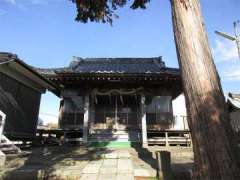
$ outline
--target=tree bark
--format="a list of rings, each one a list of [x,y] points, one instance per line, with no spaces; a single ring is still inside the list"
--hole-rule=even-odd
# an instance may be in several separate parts
[[[237,161],[237,142],[230,124],[229,116],[226,108],[225,101],[219,78],[212,56],[209,46],[208,40],[203,21],[201,11],[199,0],[170,0],[171,2],[173,23],[174,33],[179,64],[183,81],[183,87],[186,100],[189,117],[188,121],[192,135],[193,140],[194,160],[195,162],[194,179],[215,180],[225,180],[240,179],[239,173],[240,173],[239,167]]]

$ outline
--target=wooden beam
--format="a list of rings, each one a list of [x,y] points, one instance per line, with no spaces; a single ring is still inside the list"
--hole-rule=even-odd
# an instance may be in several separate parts
[[[83,133],[83,142],[85,143],[87,142],[88,130],[89,113],[89,95],[85,95],[84,102],[84,118]]]

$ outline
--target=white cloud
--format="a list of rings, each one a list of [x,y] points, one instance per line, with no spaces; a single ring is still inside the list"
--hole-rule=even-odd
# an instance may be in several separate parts
[[[240,63],[237,64],[239,65],[233,65],[223,72],[223,80],[226,81],[240,81]]]
[[[238,59],[238,52],[237,47],[235,42],[229,40],[221,39],[216,39],[216,44],[214,48],[213,47],[213,51],[214,59],[215,59],[217,63],[229,61],[234,61]]]

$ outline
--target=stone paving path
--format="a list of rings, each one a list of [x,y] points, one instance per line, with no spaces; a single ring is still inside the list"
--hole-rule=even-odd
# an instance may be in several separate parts
[[[102,159],[91,161],[82,169],[82,173],[80,179],[83,180],[130,180],[134,180],[134,170],[131,156],[129,152],[128,151],[124,152],[115,151],[110,153],[104,154],[105,157]]]
[[[115,149],[113,148],[96,148],[74,147],[68,147],[65,146],[61,147],[48,147],[48,153],[43,155],[43,148],[34,148],[31,152],[15,156],[8,156],[6,166],[0,168],[0,179],[18,180],[39,179],[60,179],[85,180],[83,179],[92,180],[105,180],[109,179],[114,180],[132,180],[141,178],[152,179],[156,176],[156,160],[154,154],[161,148],[157,147],[149,147],[148,149],[126,148]],[[172,150],[168,148],[160,150],[167,150],[171,151],[171,157],[173,170],[177,172],[185,172],[192,168],[193,156],[192,150],[190,149],[173,148]]]

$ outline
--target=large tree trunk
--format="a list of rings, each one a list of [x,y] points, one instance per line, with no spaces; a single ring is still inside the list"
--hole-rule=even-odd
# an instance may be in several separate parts
[[[190,118],[188,120],[193,140],[195,167],[194,176],[196,179],[213,180],[225,180],[240,179],[239,173],[240,173],[237,161],[237,145],[232,128],[231,129],[228,113],[226,108],[225,101],[216,67],[215,67],[209,45],[202,18],[199,0],[171,0],[173,22],[175,39],[179,63],[183,80],[183,86],[186,99],[187,107]]]

